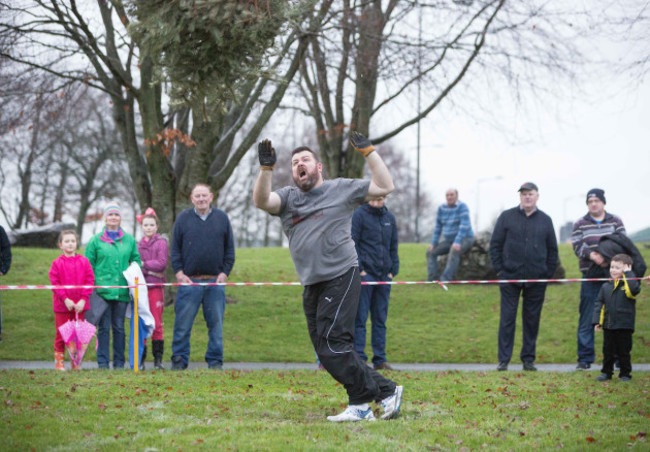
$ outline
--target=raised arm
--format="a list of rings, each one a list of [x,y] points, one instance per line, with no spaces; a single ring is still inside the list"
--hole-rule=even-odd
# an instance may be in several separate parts
[[[392,178],[383,160],[376,151],[370,140],[363,135],[357,132],[351,132],[349,140],[352,147],[363,155],[368,165],[371,172],[371,181],[367,195],[365,199],[367,201],[389,195],[394,189]]]
[[[272,174],[273,168],[276,162],[276,156],[275,151],[270,140],[266,139],[258,144],[258,155],[260,163],[260,172],[256,181],[253,192],[253,199],[255,206],[272,214],[276,214],[280,212],[281,202],[280,197],[275,193],[271,191],[272,181]]]

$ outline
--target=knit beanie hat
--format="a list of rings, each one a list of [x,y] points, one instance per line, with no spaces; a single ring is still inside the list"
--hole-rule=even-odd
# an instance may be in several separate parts
[[[116,213],[121,216],[121,210],[117,202],[113,201],[110,201],[105,205],[104,210],[104,216],[106,216],[111,213]]]
[[[604,194],[605,194],[604,190],[598,188],[594,188],[588,191],[586,198],[586,203],[588,203],[590,198],[591,198],[595,197],[599,199],[605,204],[606,204],[606,199]]]

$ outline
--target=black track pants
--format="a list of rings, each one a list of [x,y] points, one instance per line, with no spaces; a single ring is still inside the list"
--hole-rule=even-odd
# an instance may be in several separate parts
[[[325,368],[347,391],[350,404],[359,404],[382,400],[394,393],[396,384],[368,366],[357,354],[354,349],[355,318],[357,313],[361,284],[358,267],[352,267],[344,274],[331,280],[304,287],[303,295],[303,305],[310,337],[320,361]]]

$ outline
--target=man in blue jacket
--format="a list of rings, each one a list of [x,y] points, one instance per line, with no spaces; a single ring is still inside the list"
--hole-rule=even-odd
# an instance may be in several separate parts
[[[385,197],[380,197],[358,207],[353,214],[351,231],[359,261],[359,269],[362,280],[367,282],[390,281],[396,276],[399,270],[398,243],[398,234],[394,215],[384,205]],[[374,369],[392,370],[386,359],[386,325],[391,285],[363,285],[360,292],[359,304],[355,321],[355,334],[354,343],[356,352],[365,361],[369,360],[365,351],[366,339],[366,324],[369,311],[371,319],[371,342],[373,353],[372,361]]]
[[[538,188],[533,182],[525,182],[519,189],[521,205],[505,211],[498,217],[491,239],[489,253],[494,268],[501,280],[547,279],[552,277],[558,264],[558,250],[554,227],[551,218],[536,207],[539,197]],[[512,355],[515,333],[516,317],[520,294],[523,298],[522,308],[523,342],[520,357],[525,371],[537,371],[534,365],[536,344],[543,302],[547,283],[535,282],[500,283],[501,300],[498,348],[499,371],[506,371]]]
[[[234,265],[235,259],[234,240],[231,225],[227,215],[224,211],[211,207],[213,195],[209,186],[204,184],[198,184],[192,189],[190,198],[194,207],[181,212],[176,219],[172,233],[171,260],[173,270],[179,283],[225,283]],[[195,318],[201,305],[208,330],[208,345],[205,358],[209,368],[220,370],[223,364],[223,348],[222,331],[225,308],[225,285],[209,285],[207,286],[179,286],[175,302],[175,317],[172,348],[172,370],[183,370],[187,368],[190,354],[190,337]]]

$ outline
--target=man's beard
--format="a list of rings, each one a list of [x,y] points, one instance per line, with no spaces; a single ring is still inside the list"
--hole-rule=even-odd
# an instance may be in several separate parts
[[[302,181],[298,177],[294,176],[294,182],[298,188],[305,192],[311,190],[315,186],[319,179],[319,172],[315,169],[312,173],[307,172],[307,178]]]

